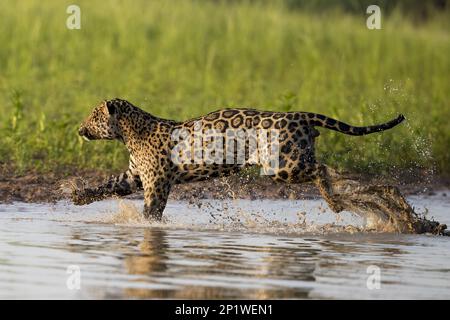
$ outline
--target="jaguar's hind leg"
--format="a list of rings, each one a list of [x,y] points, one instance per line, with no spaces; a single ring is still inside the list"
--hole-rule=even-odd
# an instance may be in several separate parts
[[[326,166],[315,163],[310,163],[306,164],[302,164],[301,166],[289,169],[284,167],[275,171],[275,175],[271,176],[276,182],[297,183],[314,182],[318,188],[322,197],[323,197],[329,206],[334,212],[338,213],[344,210],[344,209],[337,199],[336,195],[336,191],[334,183],[339,175],[332,169]]]
[[[311,169],[311,177],[314,182],[318,188],[321,195],[327,203],[330,208],[336,213],[338,213],[344,210],[344,208],[337,200],[335,196],[335,190],[333,184],[333,180],[338,175],[336,171],[324,165],[320,164],[315,164]]]

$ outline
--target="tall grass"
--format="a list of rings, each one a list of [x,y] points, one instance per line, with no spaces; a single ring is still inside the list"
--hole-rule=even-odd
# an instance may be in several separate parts
[[[292,9],[281,2],[147,1],[76,1],[81,8],[82,30],[67,30],[66,25],[66,9],[73,1],[23,1],[1,0],[0,62],[0,161],[19,170],[62,170],[66,168],[95,168],[113,170],[126,166],[127,154],[123,147],[114,142],[83,142],[77,135],[77,126],[98,102],[106,98],[122,97],[156,115],[179,120],[196,116],[223,106],[252,106],[260,109],[283,110],[300,110],[320,112],[356,125],[366,125],[385,121],[401,113],[406,115],[408,123],[390,131],[363,137],[351,137],[324,130],[318,141],[318,153],[322,161],[336,167],[350,170],[379,172],[391,168],[436,168],[443,174],[450,174],[449,73],[450,31],[447,12],[419,24],[404,18],[399,10],[382,19],[382,30],[367,30],[364,15],[351,15],[336,11],[319,14]]]

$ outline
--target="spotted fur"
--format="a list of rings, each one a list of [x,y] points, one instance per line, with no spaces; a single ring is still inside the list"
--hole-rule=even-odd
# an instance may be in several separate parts
[[[102,139],[117,139],[124,143],[130,154],[129,169],[117,177],[112,177],[102,185],[92,189],[86,189],[84,195],[76,194],[73,198],[75,203],[80,204],[90,202],[85,199],[99,199],[114,195],[125,196],[143,188],[145,201],[144,210],[145,217],[159,220],[162,216],[172,186],[176,184],[203,180],[214,177],[228,175],[250,165],[248,154],[243,164],[192,163],[176,164],[171,157],[171,152],[176,145],[171,137],[173,131],[183,129],[195,135],[195,124],[201,123],[200,133],[214,128],[223,133],[229,128],[240,129],[276,129],[279,134],[279,166],[272,177],[276,181],[290,183],[298,183],[314,181],[332,210],[338,212],[342,210],[334,201],[326,167],[316,161],[314,150],[314,139],[320,135],[315,127],[322,127],[350,135],[358,136],[390,129],[403,121],[404,117],[400,115],[395,119],[383,124],[364,127],[355,127],[323,115],[309,112],[280,112],[260,111],[252,109],[222,109],[198,118],[182,122],[158,118],[134,106],[125,100],[115,99],[102,102],[80,126],[79,134],[89,140]],[[264,166],[263,162],[255,164]]]

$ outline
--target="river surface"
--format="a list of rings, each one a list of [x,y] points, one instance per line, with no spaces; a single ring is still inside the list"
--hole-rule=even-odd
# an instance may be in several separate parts
[[[283,298],[306,299],[415,299],[419,298],[450,299],[450,237],[437,236],[364,233],[342,230],[345,225],[363,226],[364,220],[347,212],[337,216],[330,212],[322,200],[268,200],[202,201],[195,204],[173,201],[168,202],[164,223],[149,223],[141,219],[139,213],[143,205],[141,200],[109,200],[78,207],[66,202],[51,204],[35,204],[17,203],[0,205],[0,299],[139,299],[143,298],[232,299],[248,298],[253,299]],[[450,193],[446,191],[432,196],[415,196],[408,198],[418,211],[428,211],[428,216],[450,226]]]

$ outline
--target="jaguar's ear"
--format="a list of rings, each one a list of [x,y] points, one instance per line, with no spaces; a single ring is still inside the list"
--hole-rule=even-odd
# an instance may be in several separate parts
[[[105,101],[104,103],[106,107],[105,109],[106,113],[110,115],[114,115],[117,111],[117,107],[115,105],[112,101]]]

